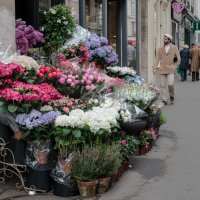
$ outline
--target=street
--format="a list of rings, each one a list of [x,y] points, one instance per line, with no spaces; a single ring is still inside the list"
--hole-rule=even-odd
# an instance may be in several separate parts
[[[175,104],[165,106],[164,110],[167,116],[167,124],[162,127],[160,131],[160,136],[157,142],[157,145],[153,147],[152,151],[144,156],[137,156],[135,159],[135,165],[125,173],[115,185],[115,186],[106,193],[98,196],[94,199],[105,200],[184,200],[200,200],[200,189],[199,191],[200,180],[199,176],[200,172],[200,161],[198,158],[199,144],[200,138],[199,129],[200,119],[199,121],[200,99],[199,90],[200,82],[191,82],[191,78],[186,82],[177,81],[175,89]],[[50,200],[57,199],[81,199],[79,198],[63,198],[50,195],[29,196],[23,192],[18,192],[14,187],[13,183],[8,185],[8,190],[4,190],[5,186],[1,184],[0,191],[0,199],[46,199]],[[13,196],[16,198],[8,198]]]

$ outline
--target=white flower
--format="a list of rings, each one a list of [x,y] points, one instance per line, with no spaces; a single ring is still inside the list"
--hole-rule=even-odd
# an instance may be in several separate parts
[[[55,10],[51,8],[49,10],[52,14],[56,14],[56,10]]]
[[[44,11],[43,14],[46,15],[46,11]]]
[[[68,24],[68,21],[64,21],[63,24],[66,25]]]
[[[41,107],[40,111],[47,112],[48,111],[52,111],[53,109],[53,107],[48,105],[43,105],[45,106]]]
[[[44,27],[41,27],[41,31],[44,31]]]
[[[57,23],[61,23],[61,20],[59,19],[58,18]]]
[[[18,56],[11,61],[11,63],[13,63],[21,66],[25,68],[27,69],[25,70],[29,70],[33,69],[37,71],[39,70],[39,66],[35,60],[33,58],[26,56],[22,55],[24,56]]]

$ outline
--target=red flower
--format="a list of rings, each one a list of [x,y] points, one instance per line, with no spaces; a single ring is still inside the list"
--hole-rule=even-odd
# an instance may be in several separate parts
[[[122,140],[121,144],[122,142],[122,145],[126,145],[127,144],[126,140]]]

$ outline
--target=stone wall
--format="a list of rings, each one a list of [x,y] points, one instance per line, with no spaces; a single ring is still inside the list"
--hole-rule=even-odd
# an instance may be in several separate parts
[[[0,0],[0,52],[5,51],[8,47],[10,44],[12,48],[12,50],[10,49],[8,53],[10,55],[15,52],[16,47],[15,36],[15,1],[13,0]]]

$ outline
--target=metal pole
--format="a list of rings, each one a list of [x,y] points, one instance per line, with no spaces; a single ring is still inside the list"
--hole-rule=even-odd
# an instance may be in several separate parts
[[[141,44],[141,3],[140,5],[141,1],[142,0],[136,0],[136,71],[139,76],[140,74],[141,60],[140,60]]]
[[[80,26],[85,27],[85,0],[79,0],[79,22]]]
[[[102,3],[102,7],[103,17],[102,21],[103,19],[102,24],[103,36],[106,37],[108,37],[107,32],[107,0],[103,0]]]

